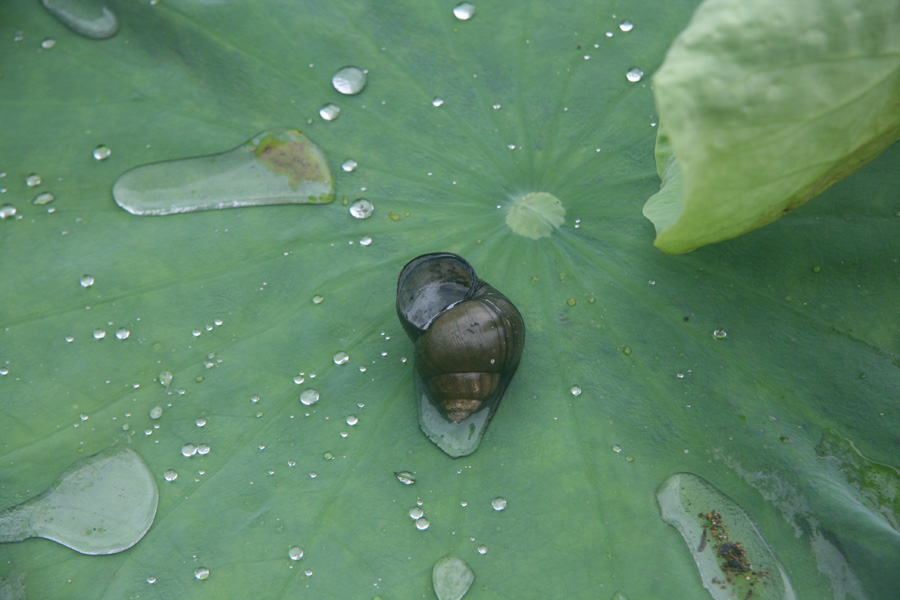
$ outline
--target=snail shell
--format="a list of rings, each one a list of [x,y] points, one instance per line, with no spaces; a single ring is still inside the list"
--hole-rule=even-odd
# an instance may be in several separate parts
[[[404,267],[398,279],[397,312],[403,327],[415,345],[415,368],[430,399],[451,422],[459,423],[487,403],[496,407],[518,366],[525,340],[525,327],[520,313],[508,299],[491,286],[478,279],[472,266],[460,256],[450,253],[433,253],[416,257]]]

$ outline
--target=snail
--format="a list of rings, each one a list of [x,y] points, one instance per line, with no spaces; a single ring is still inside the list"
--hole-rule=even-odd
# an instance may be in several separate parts
[[[479,423],[481,430],[475,442],[476,448],[483,430],[504,393],[519,364],[525,340],[525,327],[521,314],[509,299],[488,284],[478,279],[472,265],[456,254],[443,252],[422,255],[412,260],[403,268],[398,279],[396,307],[401,324],[415,346],[415,366],[417,389],[451,424],[460,424],[487,405],[490,411]],[[435,429],[433,423],[427,424],[420,405],[420,423],[430,438],[441,446],[427,428]]]

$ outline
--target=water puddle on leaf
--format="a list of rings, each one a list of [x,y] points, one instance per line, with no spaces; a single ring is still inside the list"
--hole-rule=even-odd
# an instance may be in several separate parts
[[[516,234],[532,239],[548,237],[565,222],[565,209],[560,201],[554,195],[544,192],[526,194],[515,199],[508,209],[506,216],[506,223]]]
[[[416,396],[418,400],[418,411],[420,428],[430,440],[451,457],[456,458],[469,455],[476,451],[499,404],[499,398],[493,397],[487,400],[483,406],[458,423],[454,423],[446,418],[429,394],[426,385],[416,371],[414,375]]]
[[[84,554],[95,555],[116,553],[128,549],[138,542],[149,529],[156,515],[158,499],[158,490],[151,472],[141,457],[128,447],[114,447],[78,461],[60,475],[47,491],[29,500],[0,513],[0,542],[16,542],[32,537],[40,537],[55,541]]]
[[[435,564],[433,570],[433,587],[438,600],[461,600],[467,592],[475,578],[474,573],[465,561],[456,556],[448,555],[438,560]]]
[[[95,39],[103,39],[111,37],[116,34],[119,28],[119,21],[115,14],[104,4],[103,0],[42,0],[44,7],[69,29],[82,36]]]
[[[124,173],[114,184],[113,193],[116,203],[133,215],[164,215],[203,210],[282,204],[324,204],[334,200],[333,178],[322,151],[297,129],[274,129],[260,133],[239,147],[221,154],[154,163],[137,167]]]
[[[688,473],[678,473],[668,478],[656,493],[662,520],[677,529],[684,539],[700,572],[703,585],[715,600],[753,599],[770,600],[793,600],[795,596],[785,571],[772,550],[750,519],[737,504],[707,481],[696,475]]]
[[[875,462],[862,455],[852,442],[829,429],[823,432],[821,441],[816,447],[817,454],[821,457],[835,461],[849,483],[860,492],[865,499],[882,515],[886,518],[895,530],[900,531],[900,470],[892,466]]]

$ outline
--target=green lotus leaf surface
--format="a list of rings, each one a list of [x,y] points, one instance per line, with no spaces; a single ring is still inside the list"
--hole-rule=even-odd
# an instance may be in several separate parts
[[[154,476],[159,495],[155,520],[137,545],[115,554],[91,557],[44,538],[0,544],[0,597],[101,599],[236,598],[432,598],[432,568],[445,555],[459,556],[477,575],[465,598],[710,598],[688,546],[660,514],[656,491],[676,472],[702,478],[751,522],[777,558],[798,598],[894,599],[900,582],[900,544],[891,475],[899,464],[900,240],[896,145],[792,216],[749,235],[678,257],[659,253],[641,206],[660,186],[653,157],[658,121],[650,79],[698,3],[476,1],[471,9],[438,0],[265,2],[108,0],[120,29],[109,39],[82,38],[35,1],[0,2],[0,216],[0,511],[37,496],[80,459],[122,445],[138,454]],[[396,277],[410,258],[436,250],[458,253],[521,310],[528,332],[520,366],[474,455],[451,459],[418,429],[412,346],[396,318]],[[222,155],[264,131],[297,130],[322,151],[334,181],[334,203],[242,207],[153,217],[132,215],[115,204],[113,186],[128,170],[165,161]],[[336,90],[332,76],[351,65],[366,73],[365,88],[353,96]],[[362,198],[375,207],[368,218],[356,218],[348,208]],[[279,179],[292,161],[278,161]]]

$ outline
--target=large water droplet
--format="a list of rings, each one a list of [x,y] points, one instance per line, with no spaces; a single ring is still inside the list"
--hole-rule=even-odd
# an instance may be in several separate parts
[[[43,4],[47,10],[66,26],[73,31],[88,38],[101,39],[112,37],[119,30],[119,21],[115,14],[105,6],[102,0],[43,0]]]
[[[205,567],[200,567],[194,570],[194,574],[195,578],[199,580],[204,580],[208,578],[210,574],[210,570]]]
[[[418,520],[424,516],[424,511],[421,507],[417,506],[409,509],[409,516],[414,520]]]
[[[317,403],[319,400],[319,393],[314,389],[310,388],[301,392],[300,397],[301,403],[308,406]]]
[[[433,570],[433,587],[438,600],[461,600],[467,592],[475,578],[474,573],[465,561],[456,556],[448,555],[438,560],[435,564]]]
[[[349,356],[346,352],[340,351],[334,355],[333,360],[334,364],[338,365],[342,365],[346,364],[349,360]]]
[[[355,218],[360,219],[367,219],[374,213],[374,206],[368,199],[360,199],[350,205],[349,210],[350,214]]]
[[[5,204],[0,207],[0,219],[6,220],[16,216],[17,210],[13,205],[9,204]]]
[[[340,93],[346,95],[354,95],[359,93],[365,88],[366,82],[366,73],[362,70],[353,66],[349,66],[341,69],[333,76],[332,81],[333,87]]]
[[[430,522],[426,518],[422,517],[415,520],[415,525],[418,530],[423,531],[427,529],[430,525]]]
[[[154,477],[140,456],[128,447],[114,447],[78,461],[60,475],[50,488],[38,496],[0,513],[0,542],[15,542],[31,537],[41,537],[55,541],[84,554],[111,554],[130,548],[144,536],[155,518],[158,500],[158,492]]]
[[[643,78],[644,72],[639,68],[633,66],[626,74],[626,79],[630,82],[639,82]]]
[[[500,497],[496,497],[498,498],[493,499],[491,503],[492,507],[495,511],[501,511],[505,509],[507,505],[507,499]]]
[[[41,175],[33,173],[26,177],[25,183],[29,187],[35,187],[41,184],[42,180]]]
[[[299,546],[290,546],[288,554],[291,561],[297,561],[301,559],[304,555],[304,550]]]
[[[634,24],[629,20],[623,20],[619,25],[619,29],[623,32],[629,32],[634,28]]]
[[[93,285],[95,281],[94,277],[88,274],[86,274],[81,277],[80,282],[80,286],[87,288]]]
[[[113,192],[116,202],[127,211],[139,215],[166,215],[192,211],[238,207],[296,203],[322,204],[332,202],[334,195],[333,179],[322,151],[298,130],[274,129],[259,134],[237,148],[221,154],[148,164],[128,171],[115,182]]]
[[[715,600],[745,598],[794,599],[795,595],[785,572],[771,548],[749,518],[735,502],[705,480],[694,474],[678,473],[666,480],[656,493],[662,520],[679,530],[700,572],[703,585]]]
[[[460,20],[467,20],[471,19],[474,15],[475,9],[474,5],[468,2],[463,2],[455,7],[453,10],[453,13],[456,18]]]
[[[561,202],[553,195],[543,192],[525,194],[515,199],[508,209],[506,217],[506,223],[516,234],[533,239],[537,239],[550,236],[553,231],[561,226],[565,221],[565,210]]]

